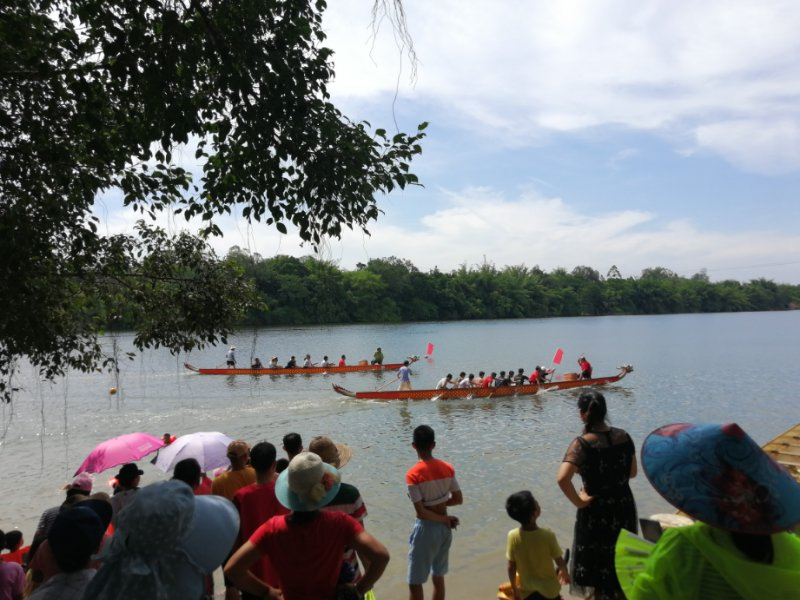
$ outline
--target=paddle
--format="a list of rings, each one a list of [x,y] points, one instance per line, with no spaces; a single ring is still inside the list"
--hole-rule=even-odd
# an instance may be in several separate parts
[[[386,383],[379,387],[374,390],[375,391],[380,391],[392,383],[396,382],[397,380],[397,378],[390,380]]]

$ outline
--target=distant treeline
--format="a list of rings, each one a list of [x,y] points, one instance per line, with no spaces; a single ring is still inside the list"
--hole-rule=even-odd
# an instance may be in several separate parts
[[[226,258],[238,264],[253,281],[264,306],[249,313],[244,325],[294,325],[557,317],[783,310],[800,308],[800,285],[778,284],[762,278],[745,283],[732,280],[712,283],[703,271],[686,279],[663,267],[646,268],[638,278],[623,278],[614,265],[604,276],[588,266],[578,266],[569,271],[560,268],[548,273],[536,267],[512,266],[498,269],[490,263],[468,269],[465,265],[447,274],[435,269],[426,273],[417,269],[410,261],[393,257],[372,260],[353,271],[341,270],[333,263],[308,257],[275,256],[271,258],[249,255],[234,246]]]

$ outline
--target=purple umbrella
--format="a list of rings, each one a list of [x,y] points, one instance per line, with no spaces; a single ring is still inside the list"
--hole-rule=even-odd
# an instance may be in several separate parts
[[[75,472],[76,476],[80,472],[97,473],[125,463],[136,461],[157,450],[165,445],[163,439],[146,433],[137,432],[122,435],[102,442],[93,449]]]

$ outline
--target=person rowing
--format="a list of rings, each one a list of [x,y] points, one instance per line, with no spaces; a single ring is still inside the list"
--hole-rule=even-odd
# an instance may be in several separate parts
[[[446,376],[439,380],[436,386],[437,390],[447,389],[454,386],[453,377],[449,372]]]
[[[555,369],[549,369],[541,365],[537,365],[535,369],[530,378],[531,381],[538,384],[543,384],[548,382],[548,379]]]
[[[592,378],[592,366],[590,362],[586,359],[584,355],[581,355],[577,361],[581,371],[580,375],[580,379],[585,380]]]
[[[513,377],[514,384],[518,386],[524,385],[530,380],[524,373],[524,369],[519,367],[517,374]]]

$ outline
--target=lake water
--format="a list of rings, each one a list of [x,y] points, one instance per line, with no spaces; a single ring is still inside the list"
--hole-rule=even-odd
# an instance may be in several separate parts
[[[124,363],[118,380],[108,374],[72,374],[55,384],[40,382],[28,368],[14,382],[21,388],[12,405],[3,405],[0,456],[3,478],[2,529],[21,528],[29,541],[41,511],[62,501],[64,485],[87,454],[100,441],[130,431],[178,434],[214,430],[255,443],[265,439],[279,446],[284,433],[298,431],[305,440],[322,433],[354,447],[354,457],[343,471],[344,479],[358,486],[368,506],[367,528],[387,545],[393,558],[376,592],[382,600],[407,598],[405,576],[407,540],[414,514],[405,493],[404,474],[417,458],[410,444],[413,427],[427,422],[437,431],[436,456],[454,463],[466,502],[452,512],[461,518],[451,555],[448,596],[454,598],[495,598],[497,584],[505,578],[504,536],[513,525],[504,512],[505,497],[516,490],[531,489],[542,505],[541,525],[554,529],[563,547],[570,546],[574,511],[555,485],[555,474],[566,447],[582,428],[575,406],[579,390],[546,393],[529,397],[480,400],[370,402],[339,396],[330,387],[337,382],[352,390],[374,389],[388,382],[395,373],[357,373],[328,376],[262,377],[203,376],[184,370],[183,361],[206,367],[223,366],[225,348],[219,347],[177,357],[163,351],[147,351],[134,361]],[[595,376],[615,374],[619,364],[631,363],[636,370],[618,384],[604,388],[612,424],[628,429],[638,449],[647,433],[661,424],[680,421],[737,422],[761,444],[800,421],[800,311],[791,312],[583,318],[270,329],[242,332],[233,341],[241,364],[258,355],[264,362],[276,353],[281,361],[310,352],[315,360],[346,354],[350,363],[371,356],[377,345],[383,348],[387,362],[398,362],[409,355],[424,355],[429,342],[436,345],[432,356],[414,365],[413,387],[430,388],[446,373],[532,369],[537,363],[549,364],[557,347],[565,350],[559,372],[576,371],[576,358],[583,352],[593,364]],[[641,515],[673,511],[640,475],[632,484]],[[168,477],[143,459],[143,484]],[[105,489],[115,469],[97,475],[95,489]],[[121,334],[107,341],[128,350],[131,337]],[[120,393],[108,394],[113,385]]]

